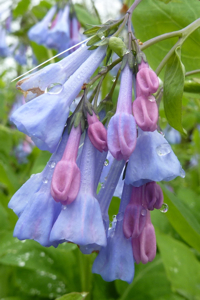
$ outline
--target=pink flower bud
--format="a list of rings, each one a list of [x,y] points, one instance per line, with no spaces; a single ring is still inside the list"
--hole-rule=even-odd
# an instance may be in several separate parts
[[[146,223],[144,228],[140,236],[132,239],[133,256],[137,264],[141,261],[144,265],[145,264],[152,261],[155,257],[156,253],[156,240],[155,231],[150,218],[150,212],[147,213]]]
[[[163,193],[161,187],[155,182],[150,182],[146,184],[145,191],[145,200],[146,208],[149,210],[153,210],[154,208],[159,209],[160,209],[163,203]]]
[[[63,204],[69,204],[75,200],[79,191],[80,187],[81,174],[76,162],[81,133],[81,127],[79,123],[78,128],[72,127],[68,141],[62,158],[57,164],[54,171],[51,184],[51,192],[52,196],[56,202],[60,202]]]
[[[137,74],[136,78],[136,82],[137,96],[145,96],[147,97],[156,92],[159,86],[159,80],[155,72],[149,68],[147,67],[142,67]]]
[[[149,100],[148,100],[141,96],[140,96],[136,98],[136,99],[133,103],[133,112],[137,125],[144,131],[154,131],[157,129],[158,113],[158,109],[157,105],[153,96],[149,96],[152,98]]]
[[[88,128],[88,135],[90,140],[94,147],[100,151],[100,152],[107,151],[108,151],[107,140],[107,130],[99,120],[95,114],[94,112],[92,116],[88,113],[87,114],[87,119],[89,127]]]
[[[131,238],[129,237],[135,238],[139,236],[143,230],[146,223],[147,210],[142,206],[143,198],[143,186],[139,187],[133,187],[132,192],[130,203],[127,206],[124,214],[123,225],[124,234],[127,238]]]

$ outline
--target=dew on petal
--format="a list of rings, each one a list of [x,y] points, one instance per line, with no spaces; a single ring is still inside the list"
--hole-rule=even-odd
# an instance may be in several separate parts
[[[160,156],[164,156],[170,153],[171,151],[171,147],[168,143],[164,143],[164,144],[159,145],[156,149],[157,154]]]
[[[164,203],[163,203],[160,209],[160,210],[162,213],[166,213],[168,210],[168,204]]]
[[[180,177],[185,178],[185,172],[181,166],[180,175]]]
[[[151,102],[155,102],[156,101],[154,95],[153,97],[152,95],[148,97],[148,100]]]
[[[63,85],[60,83],[54,83],[50,84],[45,90],[45,93],[52,94],[57,94],[61,93],[61,92],[63,89]]]
[[[104,163],[104,166],[108,166],[109,164],[109,160],[107,158]]]
[[[48,182],[48,180],[45,176],[45,178],[43,178],[42,182],[45,184],[49,183]]]
[[[54,161],[50,161],[52,162],[49,162],[49,167],[53,169],[54,167],[55,169],[56,163]]]
[[[146,216],[147,212],[147,210],[146,209],[142,209],[141,212],[141,216]]]

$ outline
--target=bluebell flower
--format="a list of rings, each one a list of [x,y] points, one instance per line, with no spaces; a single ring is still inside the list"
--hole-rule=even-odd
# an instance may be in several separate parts
[[[31,28],[28,33],[28,35],[29,39],[39,44],[44,44],[47,38],[49,31],[49,25],[53,17],[56,12],[57,8],[56,6],[53,6],[48,12],[44,18],[39,22],[32,27]]]
[[[67,6],[65,6],[64,10],[60,10],[58,13],[55,24],[49,31],[49,32],[45,41],[45,45],[49,48],[53,48],[58,50],[60,52],[67,49],[69,45],[70,35],[69,18],[70,8],[67,4]]]
[[[108,210],[114,193],[121,174],[124,167],[125,161],[121,160],[122,161],[117,161],[115,158],[109,169],[108,175],[105,179],[97,196],[99,203],[103,220],[106,234],[107,234],[109,226],[109,219]],[[80,250],[85,254],[89,254],[95,251],[99,251],[101,247],[98,246],[100,245],[94,244],[92,245],[87,245],[84,247],[80,247]],[[99,176],[98,172],[97,173]]]
[[[168,181],[172,180],[178,176],[184,177],[184,172],[176,156],[165,138],[161,134],[156,131],[152,132],[144,132],[141,130],[139,130],[139,135],[137,139],[136,147],[129,160],[128,167],[127,167],[125,180],[126,184],[131,184],[136,187],[138,187],[148,182],[153,181]]]
[[[165,128],[163,132],[164,132],[166,140],[171,144],[179,144],[181,141],[181,134],[175,129],[169,125],[168,124],[166,128]]]
[[[44,93],[48,88],[51,89],[51,84],[56,83],[58,84],[57,88],[60,89],[63,87],[61,85],[65,83],[68,79],[81,65],[93,52],[93,51],[88,50],[86,46],[84,46],[77,50],[77,51],[66,58],[62,59],[60,62],[51,64],[36,72],[27,76],[22,79],[17,83],[16,87],[23,92],[27,102]]]
[[[27,46],[26,46],[22,44],[20,45],[18,45],[20,46],[16,49],[14,57],[17,62],[21,65],[25,65],[27,64],[27,60],[26,56]]]
[[[0,25],[0,56],[5,57],[9,56],[10,54],[11,56],[11,51],[7,45],[6,40],[6,32],[4,28]]]
[[[102,246],[106,246],[106,236],[102,218],[101,213],[100,207],[98,201],[95,197],[94,185],[95,169],[95,149],[89,138],[87,134],[86,136],[81,156],[80,168],[81,172],[81,180],[80,189],[77,197],[71,204],[62,206],[62,209],[52,229],[50,239],[53,242],[58,242],[69,241],[77,244],[81,246],[95,244]]]
[[[42,150],[47,150],[51,152],[54,152],[58,144],[62,134],[64,126],[68,117],[69,111],[69,107],[78,94],[81,90],[82,86],[94,72],[104,58],[106,51],[106,47],[100,47],[94,51],[90,56],[73,74],[66,82],[63,86],[56,87],[51,90],[30,101],[18,109],[11,117],[12,122],[16,125],[19,130],[30,136],[36,145]]]
[[[107,247],[102,247],[97,257],[94,262],[92,270],[93,274],[94,273],[100,274],[105,281],[112,281],[118,279],[120,279],[131,283],[133,279],[134,275],[134,263],[131,239],[127,239],[124,235],[123,230],[123,216],[125,209],[129,202],[131,195],[132,187],[125,184],[124,187],[121,201],[118,216],[117,214],[116,220],[113,221],[112,226],[108,231],[107,242]]]
[[[59,162],[63,154],[68,138],[67,129],[64,134],[57,150],[52,156],[45,168],[42,172],[31,176],[29,180],[16,192],[10,201],[8,205],[19,217],[14,230],[14,236],[21,240],[26,239],[32,239],[38,242],[44,246],[49,246],[53,245],[56,246],[59,244],[56,242],[50,242],[49,238],[52,227],[58,216],[61,210],[61,204],[56,202],[51,195],[50,191],[51,181],[56,164]]]

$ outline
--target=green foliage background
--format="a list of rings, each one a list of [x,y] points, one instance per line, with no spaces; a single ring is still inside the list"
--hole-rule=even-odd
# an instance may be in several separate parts
[[[200,101],[199,86],[200,82],[197,76],[191,78],[192,82],[185,83],[186,87],[179,104],[182,108],[182,126],[187,131],[187,135],[183,135],[181,143],[172,147],[186,172],[185,179],[179,178],[167,184],[162,183],[165,201],[169,206],[169,210],[165,215],[158,211],[152,211],[152,221],[156,229],[158,252],[155,260],[147,265],[136,265],[134,281],[129,285],[118,280],[110,283],[104,282],[99,275],[91,274],[91,267],[96,254],[82,256],[76,245],[64,243],[57,248],[45,248],[33,241],[20,241],[12,236],[13,229],[17,219],[14,213],[6,207],[8,202],[17,189],[34,173],[41,172],[50,156],[49,152],[41,151],[35,148],[29,156],[27,164],[19,164],[14,154],[14,149],[25,136],[10,126],[8,118],[9,112],[15,100],[17,92],[14,84],[9,83],[11,78],[24,72],[26,68],[14,65],[0,72],[0,300],[45,300],[49,299],[72,300],[92,299],[99,300],[106,299],[133,300],[179,300],[183,299],[200,300],[200,153]],[[196,0],[161,1],[157,0],[143,0],[133,14],[133,23],[136,36],[143,42],[155,36],[171,31],[183,28],[200,16],[200,2]],[[17,1],[13,13],[14,20],[21,23],[21,28],[12,35],[23,41],[27,41],[27,31],[34,23],[35,18],[41,19],[54,2],[50,0],[43,0],[36,6],[31,5],[31,1],[23,0]],[[198,30],[183,45],[181,58],[187,71],[200,68],[200,30]],[[161,42],[144,51],[151,66],[154,70],[177,40],[173,38]],[[87,24],[98,24],[99,20],[94,10],[89,11],[84,4],[75,6],[78,17],[82,25],[87,29]],[[42,62],[55,53],[32,42],[32,46],[38,62]],[[111,216],[116,214],[119,204],[119,199],[114,197],[109,211]],[[160,108],[160,123],[162,129],[167,123],[162,102]],[[111,76],[107,76],[107,80],[102,93],[106,94],[112,84]],[[5,61],[0,57],[0,62],[5,68]],[[191,85],[195,83],[197,88],[194,92]],[[176,110],[171,118],[176,119]],[[160,78],[164,78],[163,72]]]

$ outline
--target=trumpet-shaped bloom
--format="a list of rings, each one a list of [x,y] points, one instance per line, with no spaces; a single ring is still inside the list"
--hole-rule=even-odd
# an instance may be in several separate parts
[[[68,137],[67,131],[65,131],[64,135],[56,152],[52,156],[50,160],[45,168],[42,173],[37,174],[32,176],[15,194],[10,201],[8,206],[19,216],[19,220],[18,220],[14,231],[14,235],[20,239],[33,239],[40,243],[41,245],[46,246],[50,246],[52,245],[57,246],[58,242],[50,242],[49,239],[50,233],[53,225],[58,216],[58,215],[61,210],[61,204],[55,202],[50,193],[51,181],[55,166],[62,156],[65,148]]]
[[[183,172],[180,163],[177,158],[170,146],[166,140],[161,134],[156,131],[152,132],[143,132],[140,129],[136,147],[129,160],[128,167],[127,167],[125,180],[126,184],[131,184],[134,186],[138,187],[148,182],[153,181],[168,181],[172,180],[178,176],[183,176]]]
[[[109,231],[107,239],[107,247],[102,247],[97,257],[94,262],[92,270],[93,274],[94,273],[100,274],[105,281],[112,281],[118,279],[120,279],[131,283],[133,279],[134,275],[134,262],[131,241],[131,239],[127,239],[124,235],[123,230],[123,215],[125,208],[129,201],[131,193],[132,187],[125,185],[123,191],[119,212],[117,216],[117,220],[113,221],[112,227]]]
[[[29,39],[39,44],[44,44],[47,38],[49,31],[49,24],[51,21],[57,9],[56,6],[53,6],[48,12],[44,18],[39,22],[32,27],[31,28],[28,33],[28,35]]]
[[[8,46],[7,47],[6,38],[6,33],[5,29],[1,26],[0,27],[0,56],[5,57],[9,56],[11,53],[11,52]]]
[[[145,264],[152,261],[155,257],[156,253],[156,240],[155,231],[153,226],[151,222],[150,213],[148,210],[147,214],[146,223],[144,228],[140,236],[132,239],[132,243],[133,251],[134,258],[137,264],[141,261],[144,265]]]
[[[88,50],[86,46],[83,46],[75,52],[57,63],[51,64],[36,72],[32,74],[25,77],[17,83],[16,87],[23,92],[27,102],[38,96],[42,95],[45,91],[49,90],[53,92],[57,88],[56,92],[58,93],[59,90],[62,90],[62,86],[68,79],[81,65],[93,52],[93,51]],[[56,86],[51,87],[51,84],[55,84]]]
[[[81,37],[79,31],[79,25],[80,25],[76,17],[74,15],[70,21],[70,39],[69,44],[70,42],[70,47],[74,46],[75,45],[81,41]],[[78,48],[76,47],[72,49],[71,48],[71,52],[75,51]]]
[[[67,4],[64,9],[59,11],[56,19],[55,24],[49,31],[47,37],[46,41],[45,39],[45,44],[48,48],[52,48],[56,49],[60,51],[61,48],[65,48],[63,50],[67,49],[67,48],[69,44],[70,35],[69,18],[70,8]]]
[[[91,54],[91,55],[69,79],[62,87],[62,89],[58,91],[50,91],[30,101],[21,107],[11,116],[11,120],[17,127],[21,131],[30,136],[36,145],[42,150],[47,150],[51,152],[55,151],[61,137],[69,112],[69,107],[80,91],[82,86],[94,72],[105,56],[106,47],[100,47]]]
[[[88,133],[90,140],[95,148],[97,148],[100,152],[107,151],[108,151],[107,142],[107,130],[99,120],[95,114],[94,111],[92,117],[88,112],[87,115],[87,119],[89,127],[88,128]]]
[[[154,97],[152,96],[150,96],[148,100],[143,97],[144,96],[140,96],[136,98],[136,99],[133,103],[133,113],[137,124],[142,130],[147,131],[154,131],[157,129],[158,113],[158,109],[157,104]]]
[[[70,134],[63,156],[56,166],[53,176],[51,186],[51,194],[56,202],[60,202],[65,205],[70,203],[75,200],[79,191],[80,185],[80,178],[81,176],[80,171],[76,163],[76,161],[81,134],[81,128],[80,123],[77,128],[72,127]]]
[[[128,160],[136,145],[136,125],[135,120],[131,112],[132,94],[132,76],[133,78],[132,72],[129,68],[128,63],[122,72],[121,81],[116,113],[111,119],[108,125],[108,146],[109,150],[114,157],[118,160]]]
[[[70,204],[62,207],[62,210],[57,219],[52,229],[50,238],[52,242],[61,241],[69,241],[77,244],[81,246],[95,244],[102,246],[106,246],[106,236],[102,218],[99,204],[95,196],[94,186],[95,168],[94,161],[95,163],[95,149],[91,143],[87,134],[86,138],[81,155],[81,161],[80,165],[81,175],[81,184],[79,192],[77,198]]]

